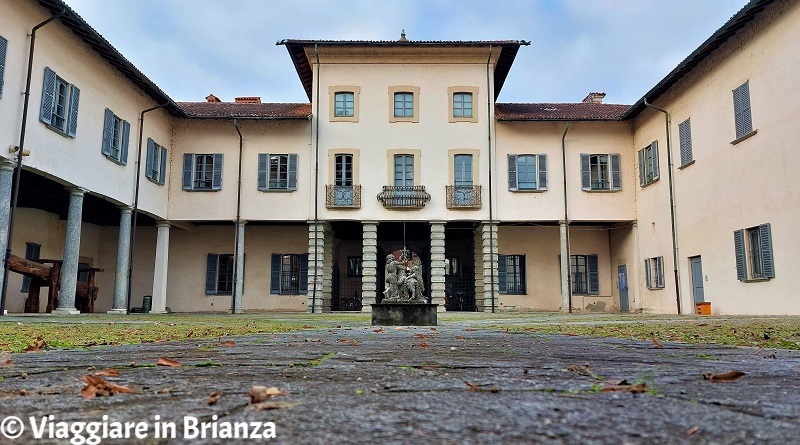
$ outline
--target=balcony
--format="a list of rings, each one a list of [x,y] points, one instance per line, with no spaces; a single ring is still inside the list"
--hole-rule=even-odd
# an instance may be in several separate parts
[[[326,185],[326,208],[331,209],[357,209],[361,207],[361,185],[345,186]]]
[[[477,209],[481,208],[481,185],[473,185],[471,186],[446,186],[446,203],[448,209]]]
[[[427,202],[431,200],[431,195],[426,192],[424,186],[384,186],[382,192],[377,195],[377,199],[383,204],[385,208],[392,209],[420,209],[424,207]]]

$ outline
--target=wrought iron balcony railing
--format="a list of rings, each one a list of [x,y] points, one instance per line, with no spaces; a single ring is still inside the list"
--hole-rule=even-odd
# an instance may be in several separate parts
[[[330,209],[356,209],[361,207],[361,185],[345,186],[326,185],[326,207]]]
[[[473,185],[471,186],[446,186],[446,201],[448,209],[476,209],[481,208],[481,185]]]
[[[387,208],[397,208],[420,209],[431,199],[431,195],[426,192],[424,186],[384,186],[382,192],[377,195],[377,199]]]

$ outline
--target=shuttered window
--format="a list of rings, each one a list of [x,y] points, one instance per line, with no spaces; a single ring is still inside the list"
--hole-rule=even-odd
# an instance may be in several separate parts
[[[619,154],[587,154],[581,154],[581,189],[587,191],[621,190],[621,162]]]
[[[207,258],[206,285],[206,295],[231,295],[233,290],[234,270],[234,258],[233,254],[222,254],[208,253]]]
[[[749,80],[733,90],[733,96],[735,120],[736,138],[738,139],[749,134],[753,131],[750,99],[749,86]]]
[[[8,45],[8,41],[0,35],[0,98],[2,98],[3,93],[4,79],[4,75]]]
[[[76,134],[78,115],[80,92],[78,88],[70,84],[63,79],[57,76],[55,72],[48,67],[44,71],[42,98],[40,112],[40,121],[44,122],[48,127],[66,135],[74,138]]]
[[[498,255],[498,274],[499,292],[503,294],[526,294],[526,276],[525,255]]]
[[[165,182],[165,176],[167,156],[167,149],[156,143],[150,138],[148,138],[147,143],[146,168],[146,177],[156,184],[163,185]]]
[[[663,255],[658,257],[648,258],[644,260],[645,266],[645,278],[647,289],[661,289],[665,287],[664,282]]]
[[[285,254],[273,253],[271,256],[271,267],[270,294],[283,294],[292,295],[307,294],[308,290],[308,254]]]
[[[546,154],[508,154],[508,189],[511,191],[547,191],[547,158]]]
[[[685,166],[693,160],[692,146],[691,127],[690,120],[688,117],[685,121],[679,124],[679,138],[680,146],[681,166]]]
[[[258,189],[264,191],[293,191],[297,190],[298,154],[273,154],[261,153],[258,159]]]
[[[653,141],[652,143],[638,152],[640,186],[644,186],[654,182],[660,178],[659,169],[658,146],[658,141]]]
[[[199,154],[185,153],[183,160],[183,175],[182,186],[183,190],[194,191],[216,191],[222,189],[223,154]]]
[[[101,153],[109,159],[119,164],[123,165],[127,164],[130,130],[130,124],[113,113],[110,109],[106,109],[105,112],[104,126],[101,149]]]
[[[598,255],[593,254],[589,255],[572,255],[570,258],[570,263],[572,286],[572,294],[582,294],[595,295],[599,294],[599,274]]]
[[[738,230],[734,232],[734,240],[737,274],[737,278],[742,281],[768,279],[775,277],[773,252],[771,236],[771,225],[768,223],[746,229]]]

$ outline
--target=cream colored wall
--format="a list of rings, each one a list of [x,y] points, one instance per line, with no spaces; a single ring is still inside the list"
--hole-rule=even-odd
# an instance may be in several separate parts
[[[612,284],[612,291],[614,303],[617,308],[621,308],[618,273],[618,267],[622,265],[626,266],[628,289],[629,312],[635,312],[646,305],[646,297],[650,295],[643,294],[638,287],[640,279],[640,269],[638,257],[637,240],[638,224],[633,224],[624,223],[613,227],[609,230],[609,241],[611,256],[610,273]]]
[[[147,96],[80,39],[57,20],[38,30],[33,67],[25,148],[32,154],[24,160],[25,165],[58,178],[63,182],[84,188],[118,203],[133,203],[139,115],[141,110],[155,106],[155,102]],[[28,34],[31,28],[50,16],[37,3],[21,0],[13,0],[0,17],[0,30],[9,43],[5,71],[6,80],[0,105],[0,146],[18,145],[29,41]],[[48,128],[39,119],[44,70],[46,66],[55,71],[57,75],[80,89],[80,97],[76,138],[66,137]],[[106,107],[131,124],[128,160],[126,167],[119,165],[105,158],[101,153],[104,114]],[[157,215],[166,216],[167,188],[156,186],[143,178],[139,205],[142,210]],[[171,119],[161,110],[149,113],[146,118],[145,139],[151,136],[159,143],[169,148]]]
[[[800,238],[796,236],[798,200],[795,184],[800,165],[796,142],[800,137],[800,129],[794,122],[800,121],[800,106],[795,96],[800,59],[786,56],[800,52],[800,4],[796,2],[774,2],[745,29],[740,31],[654,103],[671,113],[673,153],[679,164],[678,125],[690,116],[695,164],[674,171],[681,300],[685,311],[693,311],[690,273],[688,256],[702,255],[705,299],[711,302],[714,314],[800,314],[800,300],[792,297],[796,290],[792,267],[800,255]],[[667,289],[654,296],[651,306],[655,312],[675,312],[675,292],[671,280],[672,267],[665,135],[663,115],[646,110],[635,121],[634,148],[640,148],[658,138],[661,163],[660,182],[637,192],[641,258],[663,254]],[[776,277],[766,282],[746,283],[737,280],[733,238],[734,230],[756,226],[763,223],[771,223]],[[749,79],[753,126],[758,134],[735,145],[731,144],[735,137],[732,90]],[[640,273],[641,287],[645,285]]]

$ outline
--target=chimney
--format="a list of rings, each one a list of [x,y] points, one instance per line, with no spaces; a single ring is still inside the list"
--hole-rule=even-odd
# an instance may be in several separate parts
[[[606,93],[600,92],[591,92],[583,99],[582,103],[597,103],[601,104],[603,103],[603,99],[606,95]]]
[[[221,102],[219,98],[212,94],[208,94],[210,95],[206,96],[206,99],[208,103],[217,103]]]
[[[260,104],[261,102],[261,98],[257,96],[243,96],[241,97],[236,97],[235,99],[235,103],[241,103]]]
[[[401,31],[401,35],[399,40],[397,41],[402,42],[407,42],[408,40],[406,37],[405,31],[403,28]]]

